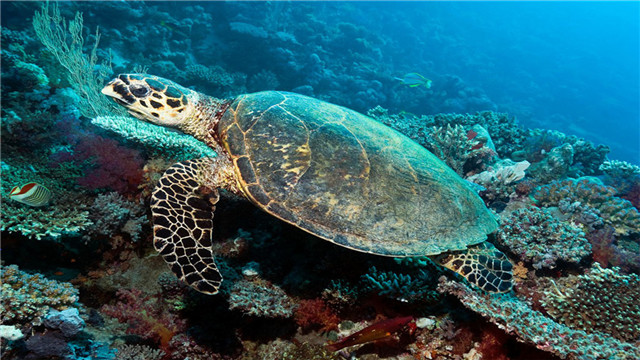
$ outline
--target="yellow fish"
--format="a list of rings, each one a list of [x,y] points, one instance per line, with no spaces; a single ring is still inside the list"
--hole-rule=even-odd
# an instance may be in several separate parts
[[[21,187],[16,186],[11,190],[10,194],[10,198],[21,203],[31,206],[35,207],[39,207],[44,206],[48,204],[52,196],[51,191],[44,186],[35,182],[31,182],[26,184]]]

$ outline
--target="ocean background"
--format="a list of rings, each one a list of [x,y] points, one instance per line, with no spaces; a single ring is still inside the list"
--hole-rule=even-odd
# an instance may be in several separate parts
[[[152,63],[168,59],[181,70],[195,63],[206,66],[221,65],[228,71],[246,74],[249,78],[261,71],[272,71],[278,78],[278,89],[289,90],[312,83],[316,95],[364,112],[378,104],[394,112],[406,111],[418,114],[495,110],[515,115],[524,126],[553,129],[610,146],[612,159],[640,162],[640,73],[639,4],[635,2],[366,2],[275,2],[151,2],[129,5],[134,9],[145,7],[159,12],[157,18],[135,10],[128,11],[116,2],[109,4],[73,3],[73,9],[85,12],[86,32],[99,26],[103,33],[103,51],[111,47],[115,72],[131,72],[135,65],[146,65],[150,73],[171,78],[172,72]],[[431,93],[417,89],[392,96],[397,85],[392,78],[414,71],[433,80],[433,92],[451,90],[449,77],[456,77],[474,92],[475,102],[450,93],[447,104],[429,102]],[[35,4],[5,4],[2,19],[6,27],[25,27]],[[262,38],[265,34],[251,34],[246,31],[255,30],[291,35],[299,40]],[[309,34],[316,20],[334,29],[334,33]],[[162,43],[158,37],[177,45],[175,49],[151,49]],[[322,74],[316,74],[312,68],[317,58],[325,67]],[[146,50],[149,58],[139,59],[139,46]],[[144,32],[154,26],[159,33],[152,35]],[[239,24],[250,24],[257,28],[243,29]],[[381,83],[381,89],[371,85],[374,80]],[[315,77],[322,76],[325,84],[319,84]]]
[[[99,1],[73,2],[2,1],[1,132],[1,263],[0,351],[3,359],[127,360],[210,359],[513,359],[640,359],[640,159],[640,2],[541,2],[225,1]],[[352,251],[320,239],[265,213],[247,201],[224,194],[215,211],[214,251],[224,279],[220,294],[207,297],[179,282],[153,248],[150,196],[164,171],[178,161],[211,155],[211,149],[189,137],[127,118],[122,108],[99,92],[118,73],[154,74],[216,98],[232,99],[241,94],[271,90],[290,91],[353,109],[397,130],[434,153],[473,188],[499,221],[499,229],[487,238],[514,264],[514,290],[502,295],[485,294],[425,257],[395,259]],[[358,330],[371,337],[378,329],[387,334],[380,340],[332,351]],[[23,189],[38,189],[40,197],[25,198]]]

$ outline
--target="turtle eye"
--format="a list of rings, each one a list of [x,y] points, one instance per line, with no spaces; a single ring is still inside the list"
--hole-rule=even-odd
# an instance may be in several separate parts
[[[141,97],[145,97],[150,91],[149,87],[146,86],[141,84],[134,84],[129,87],[131,93],[135,96],[141,98]]]

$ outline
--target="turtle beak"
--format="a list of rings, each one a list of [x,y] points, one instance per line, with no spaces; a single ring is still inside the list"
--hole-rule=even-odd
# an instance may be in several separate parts
[[[121,105],[126,107],[134,103],[135,99],[128,89],[128,87],[123,81],[118,78],[115,78],[104,87],[101,91],[104,94],[114,99],[115,102]]]

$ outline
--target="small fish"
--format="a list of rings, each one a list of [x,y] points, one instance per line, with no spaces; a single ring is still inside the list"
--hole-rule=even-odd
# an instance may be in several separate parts
[[[346,347],[362,344],[389,338],[394,334],[413,321],[413,317],[409,316],[407,317],[400,317],[381,321],[371,325],[335,343],[327,345],[327,348],[331,351],[338,351]]]
[[[413,88],[415,87],[424,86],[428,89],[431,88],[432,80],[426,78],[418,73],[413,72],[405,74],[402,78],[395,77],[395,79],[400,81],[403,84]]]
[[[52,196],[50,190],[44,186],[35,182],[31,182],[26,184],[21,187],[15,186],[11,191],[9,195],[11,199],[24,204],[35,207],[39,207],[44,206],[48,204]]]

